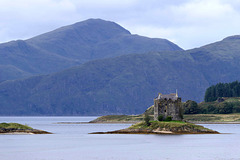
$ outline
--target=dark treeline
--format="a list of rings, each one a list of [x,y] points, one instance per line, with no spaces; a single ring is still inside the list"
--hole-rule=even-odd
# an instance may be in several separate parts
[[[211,102],[217,100],[218,97],[240,97],[240,82],[236,81],[235,81],[231,83],[219,83],[215,85],[213,85],[208,88],[207,89],[205,93],[205,97],[204,98],[205,102]]]

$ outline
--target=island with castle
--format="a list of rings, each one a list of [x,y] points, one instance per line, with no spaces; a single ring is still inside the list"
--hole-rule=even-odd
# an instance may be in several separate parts
[[[144,121],[139,122],[134,124],[128,128],[114,131],[104,132],[95,132],[91,134],[219,134],[219,132],[206,128],[200,125],[192,124],[194,123],[185,122],[183,118],[183,109],[181,99],[178,95],[177,90],[176,93],[166,94],[161,94],[160,92],[156,98],[154,98],[153,114],[153,118],[152,122],[150,119],[151,119],[149,115],[145,113]],[[97,123],[107,117],[103,116],[91,122],[92,123]]]

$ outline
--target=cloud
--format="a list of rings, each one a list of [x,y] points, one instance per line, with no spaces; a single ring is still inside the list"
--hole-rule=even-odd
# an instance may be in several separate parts
[[[230,3],[230,1],[220,0],[194,0],[192,1],[185,1],[178,5],[172,4],[167,5],[160,9],[156,6],[151,9],[152,10],[147,11],[145,15],[140,15],[138,20],[133,24],[129,25],[130,30],[136,33],[152,37],[162,37],[171,40],[186,49],[197,47],[220,40],[230,35],[239,34],[240,23],[238,20],[240,17],[239,9],[240,3],[236,1],[234,3]]]
[[[197,47],[216,41],[220,40],[230,35],[239,34],[240,23],[238,20],[240,17],[240,1],[236,0],[180,0],[176,1],[162,0],[151,0],[147,1],[129,0],[49,0],[10,0],[1,0],[0,3],[1,8],[0,13],[0,42],[4,42],[16,39],[25,39],[42,33],[47,32],[62,26],[67,25],[90,18],[100,18],[117,22],[118,23],[135,34],[152,37],[165,38],[170,40],[182,47],[186,49]]]
[[[61,25],[65,25],[72,22],[71,20],[77,15],[76,10],[74,4],[67,0],[56,1],[48,0],[36,0],[32,1],[26,0],[10,0],[12,1],[5,0],[1,0],[0,4],[1,8],[0,13],[0,37],[1,37],[0,41],[4,41],[5,39],[12,40],[10,39],[28,38],[34,35],[49,31]]]

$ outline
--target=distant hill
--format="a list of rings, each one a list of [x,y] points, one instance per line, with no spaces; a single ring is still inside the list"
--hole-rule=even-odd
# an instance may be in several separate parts
[[[3,82],[0,86],[0,98],[1,114],[46,115],[85,115],[120,114],[142,113],[153,101],[153,99],[159,91],[164,92],[175,91],[176,88],[187,96],[198,96],[199,90],[192,94],[192,89],[196,83],[203,89],[207,86],[207,82],[201,81],[204,79],[200,72],[194,68],[194,63],[189,55],[182,53],[177,53],[178,57],[175,53],[159,53],[126,55],[119,57],[93,61],[85,63],[77,67],[53,74],[45,76],[39,76],[33,77],[23,80],[16,80],[12,82]],[[193,80],[192,77],[202,77]]]
[[[44,76],[37,76],[22,80],[18,80],[3,82],[0,86],[0,115],[95,115],[118,114],[139,114],[144,112],[147,106],[150,106],[158,92],[167,93],[173,92],[177,89],[184,102],[189,99],[199,102],[203,100],[205,91],[210,85],[220,82],[230,82],[236,80],[240,80],[240,66],[238,65],[240,58],[240,42],[238,36],[226,38],[222,41],[198,48],[186,51],[158,52],[153,53],[125,55],[113,58],[91,61],[70,69],[56,73]]]
[[[133,35],[128,31],[116,23],[99,19],[90,19],[85,21],[79,22],[72,25],[66,26],[55,30],[32,38],[27,40],[19,40],[6,43],[0,44],[0,82],[6,80],[10,80],[28,77],[34,75],[46,74],[55,72],[84,63],[91,60],[113,57],[132,53],[139,54],[150,52],[163,51],[173,51],[182,50],[181,48],[165,39],[148,38],[143,36]]]

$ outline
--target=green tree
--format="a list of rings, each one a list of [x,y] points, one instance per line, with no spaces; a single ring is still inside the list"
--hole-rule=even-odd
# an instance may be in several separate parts
[[[230,103],[222,103],[218,105],[217,108],[219,114],[225,114],[232,113],[233,109],[233,105]]]
[[[197,103],[195,101],[189,100],[183,104],[184,109],[184,113],[187,114],[198,114],[200,110]]]
[[[206,110],[208,114],[211,113],[215,113],[216,107],[212,106],[214,105],[210,105],[206,107],[208,108]]]
[[[159,115],[158,117],[158,121],[163,121],[164,119],[163,115]]]
[[[206,89],[204,98],[205,102],[209,102],[217,100],[218,97],[240,97],[240,83],[237,81],[235,81],[231,83],[219,83],[215,85],[213,85]]]
[[[147,126],[150,126],[150,117],[147,113],[146,115],[145,113],[144,120]]]
[[[166,121],[172,121],[172,117],[171,116],[167,116],[165,120]]]

